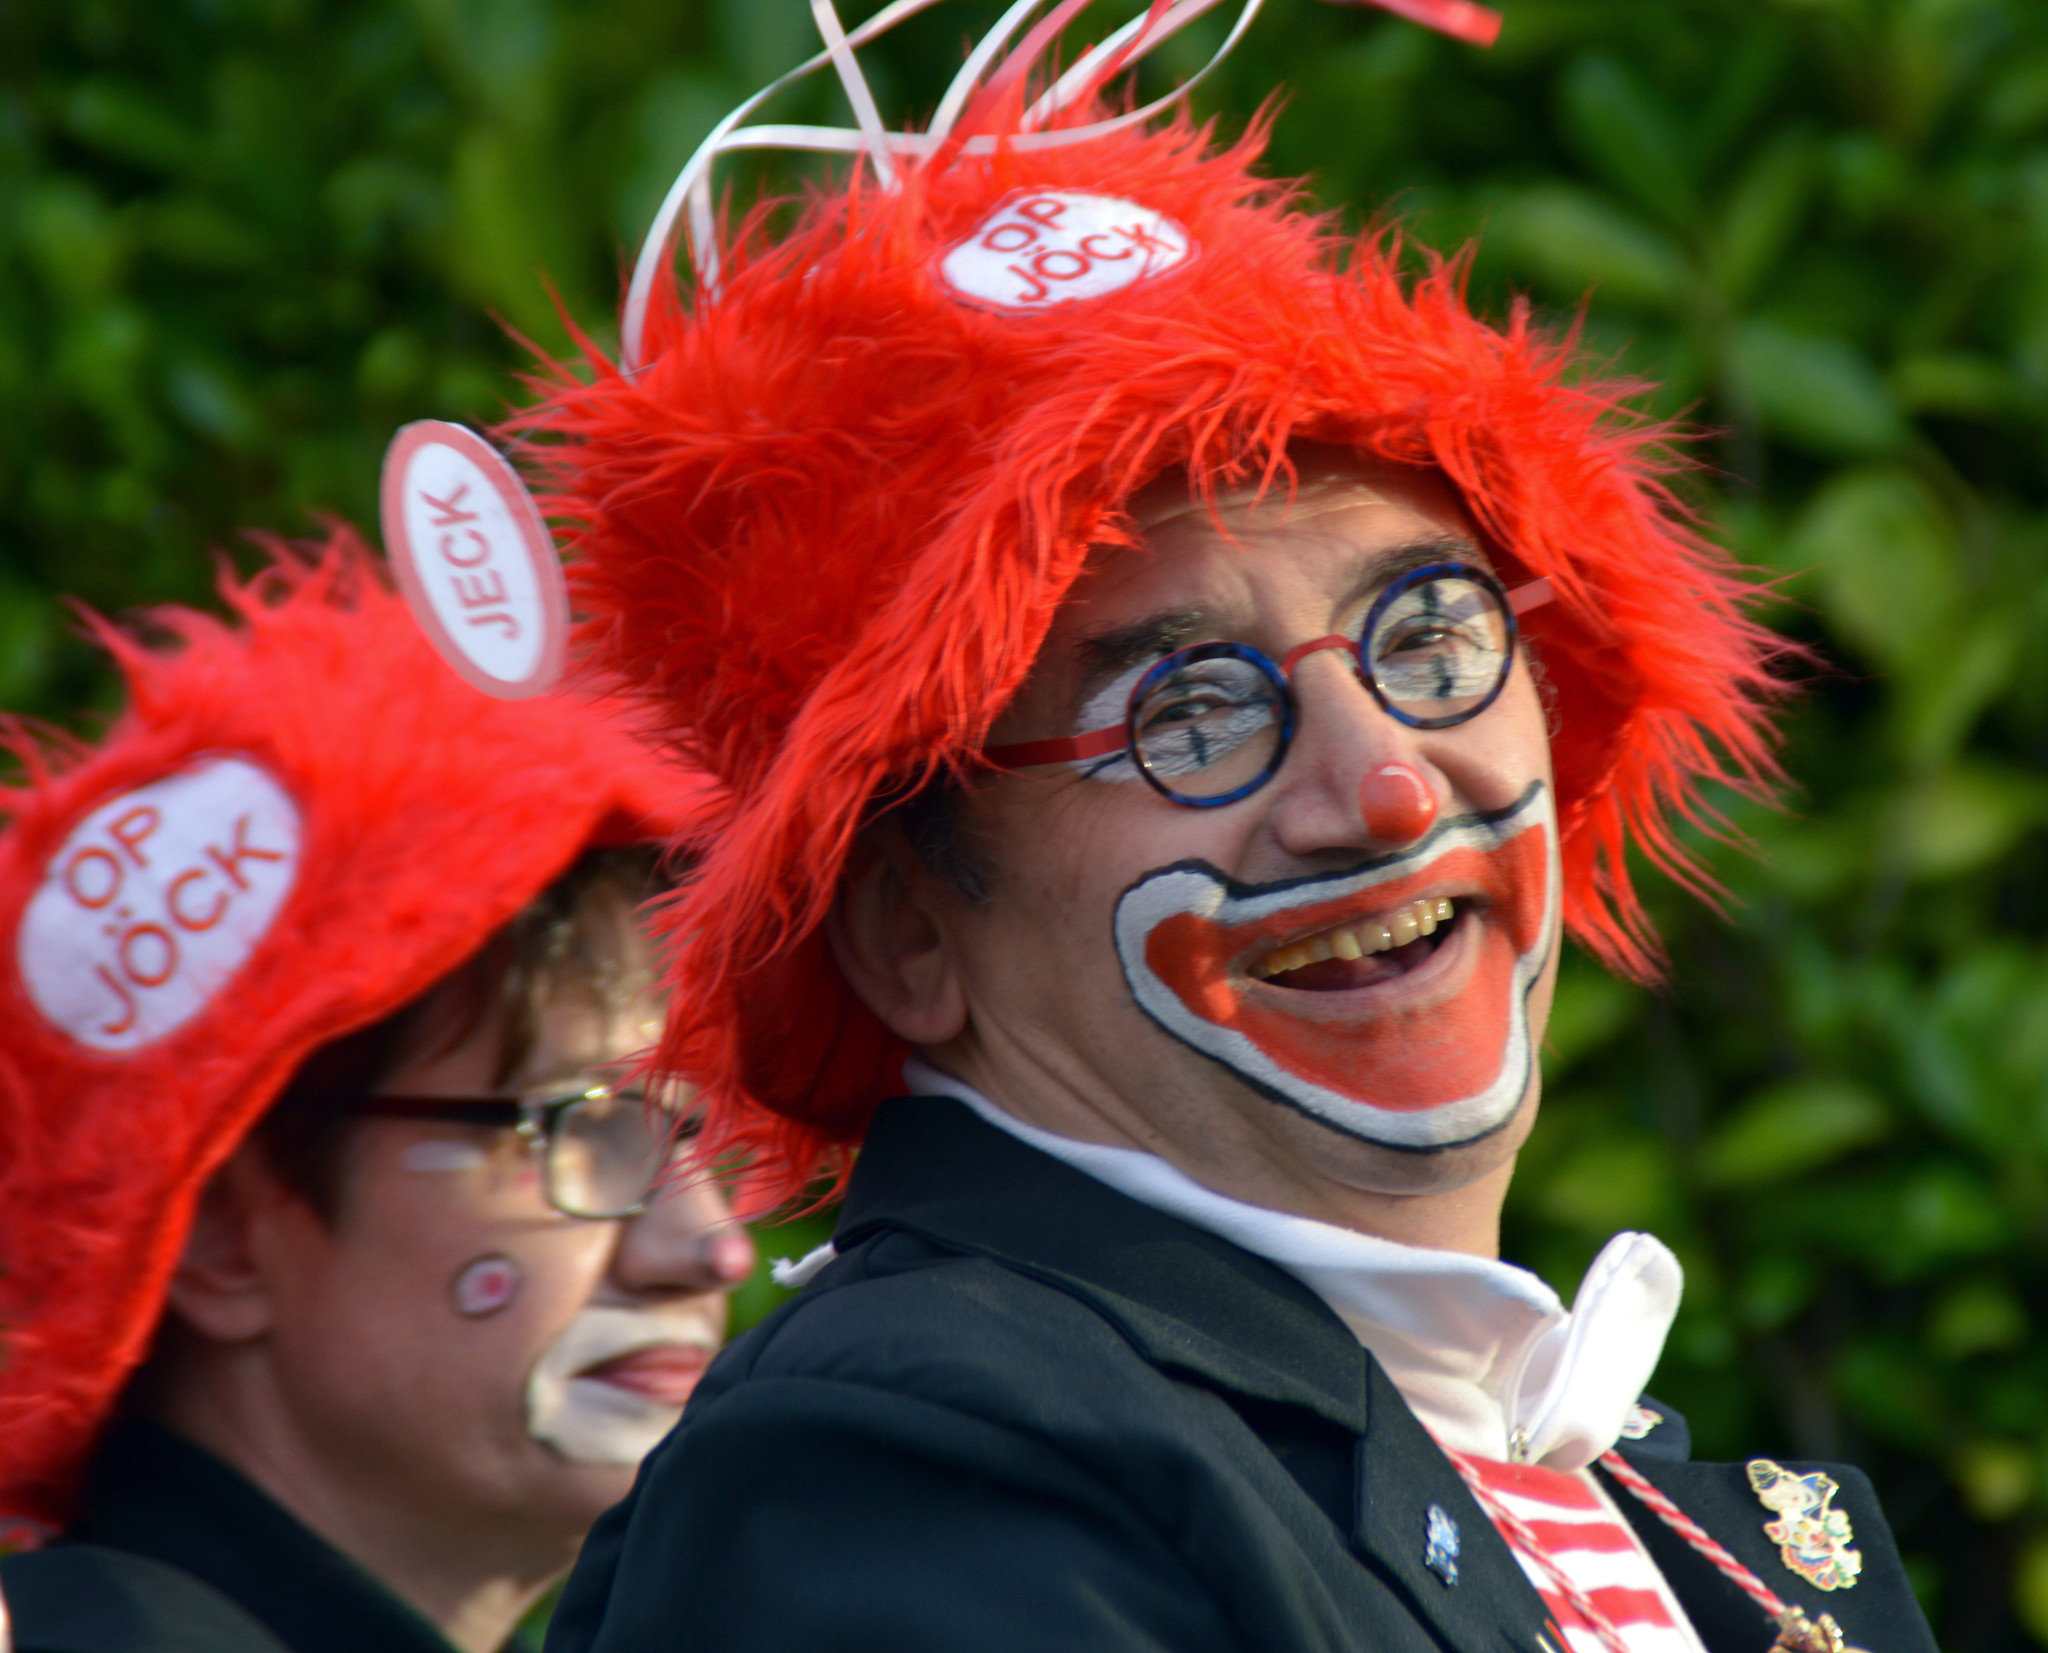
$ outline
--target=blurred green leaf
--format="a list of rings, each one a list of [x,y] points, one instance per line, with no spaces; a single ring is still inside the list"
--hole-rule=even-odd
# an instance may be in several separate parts
[[[2024,1307],[2009,1288],[2000,1283],[1974,1280],[1960,1283],[1938,1300],[1928,1325],[1928,1340],[1934,1352],[1944,1359],[1960,1359],[2023,1345],[2028,1335],[2029,1321]]]
[[[116,285],[128,251],[128,240],[115,216],[97,192],[75,179],[57,178],[31,187],[18,206],[16,216],[23,246],[35,260],[48,290],[63,303],[82,306],[100,300]]]
[[[1811,1079],[1786,1082],[1751,1096],[1711,1137],[1702,1152],[1702,1176],[1712,1186],[1750,1186],[1800,1175],[1883,1138],[1891,1124],[1884,1102],[1862,1087],[1843,1080]]]
[[[1668,223],[1685,224],[1697,214],[1697,200],[1680,158],[1679,145],[1663,107],[1645,91],[1628,69],[1604,53],[1581,57],[1571,64],[1561,79],[1562,123],[1583,156],[1611,185],[1629,197],[1635,206]]]
[[[2008,365],[1982,353],[1965,351],[1929,351],[1902,359],[1891,372],[1892,385],[1901,406],[1914,413],[1935,413],[1974,419],[1992,419],[2024,405],[2027,391]]]
[[[1856,345],[1842,338],[1792,331],[1766,320],[1743,322],[1736,331],[1733,360],[1738,382],[1772,434],[1797,447],[1830,459],[1888,453],[1902,446],[1908,431],[1887,385]]]
[[[2038,1534],[2028,1539],[2019,1554],[2013,1577],[2013,1603],[2019,1621],[2038,1644],[2048,1645],[2048,1535]]]
[[[1942,1258],[1978,1256],[1997,1250],[2011,1238],[2012,1227],[2004,1207],[1982,1177],[1953,1162],[1936,1162],[1915,1173],[1903,1190],[1899,1208],[1898,1247],[1891,1260],[1901,1277]]]
[[[190,164],[198,147],[192,132],[142,89],[105,77],[94,77],[75,85],[65,102],[64,123],[69,135],[120,159],[172,173]]]
[[[1539,1194],[1539,1208],[1549,1220],[1601,1235],[1622,1228],[1651,1225],[1670,1207],[1675,1181],[1668,1146],[1652,1137],[1614,1135],[1578,1146],[1553,1173]]]
[[[1560,971],[1544,1044],[1547,1072],[1562,1072],[1587,1053],[1607,1043],[1636,1014],[1641,994],[1573,951]]]
[[[1985,708],[2010,688],[2022,641],[2022,617],[2009,609],[1984,604],[1982,611],[1958,622],[1945,643],[1937,635],[1914,657],[1918,668],[1901,687],[1899,714],[1902,756],[1914,767],[1921,770],[1949,759]]]
[[[1967,1443],[1956,1456],[1954,1474],[1969,1509],[1980,1521],[1997,1522],[2008,1520],[2029,1504],[2037,1483],[2034,1456],[2026,1446],[2015,1442],[1986,1439]]]
[[[1723,301],[1732,308],[1741,308],[1782,257],[1805,212],[1812,185],[1814,168],[1810,142],[1803,132],[1784,134],[1760,153],[1731,188],[1724,206],[1712,264],[1712,277]]]
[[[20,704],[33,692],[55,653],[56,628],[62,622],[56,605],[44,594],[16,580],[0,575],[0,707]]]
[[[1688,281],[1684,262],[1675,248],[1658,233],[1612,207],[1591,192],[1563,185],[1546,185],[1509,196],[1496,207],[1486,227],[1485,245],[1543,284],[1553,296],[1571,303],[1593,290],[1603,301],[1655,309],[1674,309],[1682,302]]]
[[[2048,817],[2048,783],[2035,776],[1978,765],[1949,771],[1912,784],[1899,803],[1899,836],[1907,863],[1917,877],[1944,881],[1979,867],[2008,851],[2021,835]]]
[[[1960,601],[1955,535],[1945,512],[1920,480],[1902,469],[1882,468],[1843,472],[1819,490],[1791,535],[1784,554],[1791,566],[1818,566],[1829,620],[1838,633],[1881,665],[1897,668],[1953,641],[1951,621]]]

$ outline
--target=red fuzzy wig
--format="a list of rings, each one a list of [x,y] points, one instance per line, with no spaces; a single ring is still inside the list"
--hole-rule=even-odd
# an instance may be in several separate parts
[[[96,748],[11,741],[26,776],[0,796],[0,1143],[0,1530],[0,1547],[66,1518],[82,1461],[125,1379],[146,1353],[201,1190],[314,1047],[383,1018],[456,968],[589,847],[685,836],[707,784],[650,754],[616,706],[563,693],[513,703],[484,698],[441,663],[361,542],[343,531],[310,564],[285,553],[253,582],[222,584],[239,625],[176,608],[148,616],[148,641],[92,623],[126,675],[129,706]]]
[[[727,785],[700,871],[665,920],[690,938],[663,1058],[706,1085],[711,1146],[746,1149],[784,1194],[844,1159],[878,1100],[898,1089],[901,1047],[840,979],[819,930],[855,834],[878,802],[949,770],[962,774],[1023,678],[1091,547],[1133,537],[1123,502],[1153,476],[1183,470],[1202,494],[1246,481],[1287,483],[1289,443],[1311,440],[1443,474],[1487,535],[1507,583],[1548,577],[1557,596],[1525,625],[1552,694],[1567,926],[1582,943],[1622,971],[1650,974],[1656,955],[1625,867],[1629,844],[1684,875],[1674,823],[1697,814],[1703,776],[1758,787],[1773,773],[1764,716],[1772,638],[1740,613],[1746,589],[1726,559],[1696,535],[1664,486],[1666,433],[1629,414],[1629,387],[1589,382],[1518,306],[1502,329],[1470,314],[1456,261],[1404,278],[1399,238],[1384,232],[1353,246],[1254,168],[1263,130],[1222,151],[1184,122],[1057,147],[943,153],[884,191],[860,179],[803,203],[780,240],[760,213],[721,255],[720,287],[686,307],[672,278],[655,295],[636,371],[599,358],[544,380],[544,400],[519,421],[582,559],[572,572],[593,654],[655,704],[667,734]],[[1017,245],[1002,217],[1056,190],[1164,216],[1186,235],[1187,257],[1107,294],[1031,308],[969,301],[947,284],[950,250]]]

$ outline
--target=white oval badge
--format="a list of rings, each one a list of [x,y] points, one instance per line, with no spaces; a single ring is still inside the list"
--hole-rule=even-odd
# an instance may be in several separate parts
[[[539,512],[518,474],[487,442],[463,426],[422,420],[401,428],[386,453],[381,480],[381,521],[388,556],[414,615],[447,662],[473,686],[497,698],[520,699],[543,693],[561,677],[569,612],[559,557]]]
[[[1026,190],[1007,197],[970,235],[951,246],[939,260],[940,277],[957,293],[975,303],[1013,310],[1041,310],[1062,303],[1105,295],[1180,266],[1194,254],[1195,244],[1183,225],[1160,213],[1125,200],[1060,190]]]
[[[30,997],[45,1018],[81,1044],[103,1051],[129,1051],[163,1037],[197,1016],[242,966],[269,929],[295,882],[300,860],[301,824],[298,807],[273,777],[246,757],[218,757],[104,803],[78,823],[48,864],[40,886],[25,910],[17,940],[18,966]]]

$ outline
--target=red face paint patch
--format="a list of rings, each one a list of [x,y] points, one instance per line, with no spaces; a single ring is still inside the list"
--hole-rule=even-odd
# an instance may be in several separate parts
[[[1248,890],[1199,862],[1161,869],[1132,886],[1118,904],[1115,934],[1126,978],[1142,1008],[1171,1035],[1232,1070],[1253,1088],[1354,1136],[1394,1147],[1429,1150],[1475,1139],[1501,1126],[1518,1109],[1534,1068],[1534,1045],[1527,1022],[1527,997],[1549,957],[1556,918],[1555,830],[1547,790],[1539,784],[1508,812],[1444,821],[1413,849],[1362,870]],[[1317,992],[1260,981],[1250,973],[1257,962],[1303,937],[1394,912],[1419,900],[1451,902],[1457,915],[1429,955],[1405,974],[1359,990]]]

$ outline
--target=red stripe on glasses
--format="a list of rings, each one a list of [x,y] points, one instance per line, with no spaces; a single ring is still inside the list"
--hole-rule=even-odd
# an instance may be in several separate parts
[[[999,768],[1020,768],[1049,763],[1078,761],[1108,756],[1125,748],[1127,731],[1120,725],[1073,737],[1055,738],[984,748],[982,759]],[[1520,585],[1507,594],[1510,610],[1517,616],[1551,601],[1557,595],[1550,579],[1543,578]],[[1335,634],[1309,641],[1288,652],[1281,663],[1282,675],[1291,680],[1294,668],[1305,656],[1325,649],[1354,647],[1354,640]]]

